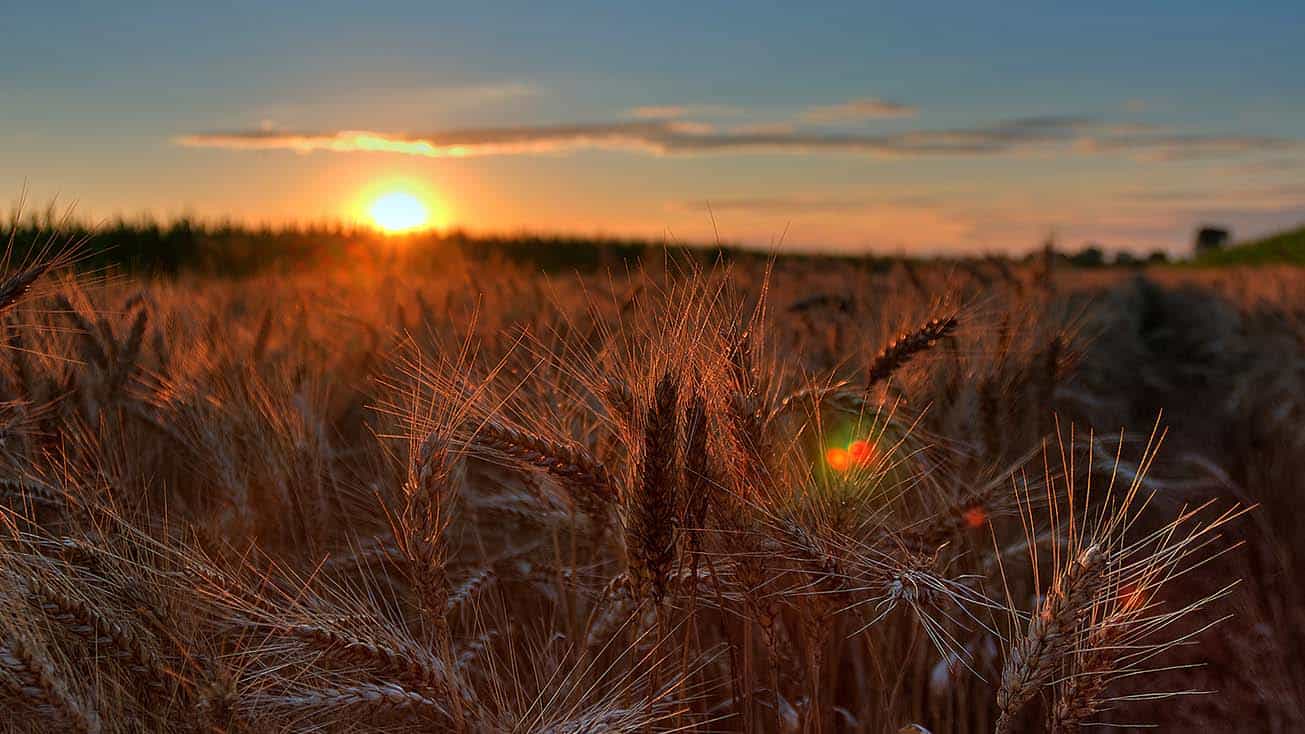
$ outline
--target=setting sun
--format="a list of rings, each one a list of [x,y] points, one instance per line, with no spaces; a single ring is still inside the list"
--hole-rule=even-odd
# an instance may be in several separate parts
[[[377,197],[367,209],[370,217],[375,226],[388,233],[401,233],[418,229],[428,224],[430,217],[428,207],[416,196],[410,193],[400,191],[387,193]]]

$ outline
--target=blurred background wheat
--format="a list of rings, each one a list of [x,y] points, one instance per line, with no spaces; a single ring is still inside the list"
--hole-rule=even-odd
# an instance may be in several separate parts
[[[10,731],[867,732],[1074,731],[1093,724],[1284,733],[1301,729],[1301,602],[1295,581],[1304,550],[1297,512],[1305,482],[1300,426],[1305,396],[1305,283],[1297,270],[1071,270],[1046,261],[945,263],[723,259],[648,251],[625,265],[543,275],[533,265],[445,250],[435,263],[342,252],[343,263],[226,278],[184,273],[164,280],[107,269],[61,237],[9,252],[0,291],[7,348],[0,373],[0,574],[0,719]]]

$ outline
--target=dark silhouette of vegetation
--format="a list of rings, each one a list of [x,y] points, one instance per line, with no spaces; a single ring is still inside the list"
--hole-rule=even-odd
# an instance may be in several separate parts
[[[1305,265],[1305,224],[1294,229],[1264,238],[1204,252],[1195,259],[1196,264],[1213,266],[1241,264],[1251,265],[1280,263],[1284,264]]]
[[[473,261],[517,263],[546,272],[621,271],[663,256],[665,250],[675,251],[677,259],[708,265],[719,262],[763,261],[772,259],[820,262],[883,272],[904,258],[871,254],[843,255],[782,253],[746,248],[734,243],[703,244],[661,240],[531,232],[480,234],[458,229],[391,236],[366,227],[338,223],[252,227],[228,222],[206,222],[184,217],[166,223],[146,218],[95,225],[58,217],[52,208],[31,217],[12,214],[7,225],[13,256],[21,259],[40,249],[55,232],[59,239],[85,241],[78,262],[83,269],[111,268],[129,273],[162,276],[192,272],[240,277],[355,262],[361,254],[373,260],[400,256],[409,266],[438,269],[452,253]],[[1305,227],[1254,242],[1207,251],[1192,261],[1199,265],[1284,263],[1305,264]],[[1155,266],[1170,263],[1167,253],[1157,250],[1143,256],[1121,251],[1109,255],[1099,246],[1091,242],[1076,252],[1050,251],[1060,265],[1082,268]],[[990,280],[1003,274],[1002,257],[955,261]],[[1027,255],[1022,261],[1047,257],[1046,251]]]
[[[1227,228],[1214,226],[1202,226],[1196,232],[1194,242],[1194,251],[1199,254],[1208,251],[1217,250],[1225,246],[1231,240],[1231,233]]]
[[[80,265],[88,269],[117,268],[131,273],[167,276],[187,272],[243,276],[272,272],[287,272],[307,267],[336,265],[355,260],[363,252],[370,257],[402,256],[409,265],[437,267],[454,251],[473,261],[504,261],[527,265],[546,272],[609,270],[619,271],[669,250],[702,263],[768,259],[772,254],[727,243],[711,246],[673,241],[526,232],[499,234],[476,234],[461,230],[388,235],[366,227],[330,224],[248,227],[227,222],[207,223],[184,217],[167,223],[146,219],[131,221],[121,219],[99,226],[59,218],[50,213],[26,218],[12,217],[8,227],[14,254],[20,258],[36,250],[56,231],[59,238],[86,241]],[[868,255],[846,256],[784,254],[784,258],[819,260],[883,270],[890,266],[891,260]]]
[[[1103,266],[1106,262],[1104,252],[1101,247],[1094,245],[1087,245],[1082,250],[1068,257],[1070,263],[1076,266],[1083,267],[1098,267]]]

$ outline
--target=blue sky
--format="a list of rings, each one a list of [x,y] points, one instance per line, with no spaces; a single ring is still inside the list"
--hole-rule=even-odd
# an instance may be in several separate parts
[[[244,3],[188,8],[161,3],[52,3],[9,8],[0,50],[0,187],[39,202],[56,195],[90,218],[144,212],[269,221],[360,217],[369,196],[391,188],[411,189],[433,203],[441,224],[489,230],[542,229],[702,239],[712,236],[711,208],[723,237],[765,245],[787,229],[787,247],[857,251],[1029,250],[1053,230],[1068,247],[1093,239],[1113,248],[1183,250],[1196,223],[1217,220],[1248,236],[1305,221],[1305,6],[1299,4],[1098,3],[1071,8],[1008,2],[995,9],[974,3],[728,5],[579,3],[323,3],[300,8]]]

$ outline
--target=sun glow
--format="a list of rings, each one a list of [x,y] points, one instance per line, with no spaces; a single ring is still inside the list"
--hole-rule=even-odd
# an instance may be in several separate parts
[[[395,234],[408,232],[425,227],[430,221],[430,211],[426,204],[413,194],[405,191],[394,191],[378,195],[368,207],[368,213],[374,225],[386,233]]]

